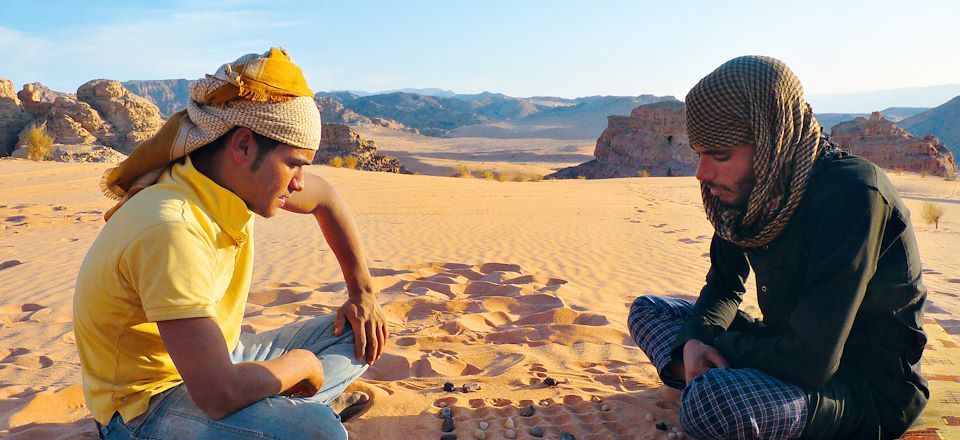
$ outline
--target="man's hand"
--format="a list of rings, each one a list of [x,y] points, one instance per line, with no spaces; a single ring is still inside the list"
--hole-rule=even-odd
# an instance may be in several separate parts
[[[371,364],[381,357],[387,341],[388,332],[386,326],[386,319],[380,307],[376,302],[373,295],[361,295],[357,298],[351,298],[341,306],[337,313],[334,323],[334,336],[340,336],[343,332],[345,323],[349,322],[355,336],[355,353],[358,359],[365,359],[367,364]]]
[[[712,368],[728,367],[729,363],[714,347],[707,345],[696,339],[690,339],[684,344],[683,351],[683,364],[685,372],[685,381],[689,384],[696,377]]]
[[[306,377],[288,389],[279,394],[294,397],[310,397],[316,394],[322,388],[325,378],[322,364],[315,354],[307,350],[301,349],[294,349],[280,356],[281,358],[286,357],[299,364],[305,366],[306,372]]]

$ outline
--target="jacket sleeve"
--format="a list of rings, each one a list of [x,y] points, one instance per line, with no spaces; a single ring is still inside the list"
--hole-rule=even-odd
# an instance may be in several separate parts
[[[715,338],[728,328],[736,315],[745,290],[744,284],[750,272],[750,267],[743,250],[714,234],[710,249],[711,267],[706,277],[706,284],[702,289],[693,309],[675,343],[673,351],[675,354],[689,339],[696,339],[713,346]]]
[[[854,187],[838,188],[810,210],[813,214],[802,227],[807,253],[804,285],[797,291],[804,295],[789,318],[788,331],[774,335],[758,335],[732,331],[721,334],[715,339],[715,346],[734,368],[755,368],[808,390],[815,390],[826,384],[837,370],[845,344],[869,283],[876,271],[886,223],[893,211],[876,189],[861,184]]]

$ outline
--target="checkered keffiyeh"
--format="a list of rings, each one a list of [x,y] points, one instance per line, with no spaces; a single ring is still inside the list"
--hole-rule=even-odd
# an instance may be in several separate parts
[[[774,58],[759,56],[744,56],[726,62],[695,85],[686,97],[686,123],[691,146],[721,148],[742,145],[755,145],[755,153],[753,165],[756,181],[745,210],[722,205],[710,192],[706,185],[700,184],[706,214],[721,237],[741,247],[761,247],[776,239],[788,223],[803,197],[820,149],[821,127],[814,117],[810,105],[804,100],[802,86],[792,71],[782,62]]]

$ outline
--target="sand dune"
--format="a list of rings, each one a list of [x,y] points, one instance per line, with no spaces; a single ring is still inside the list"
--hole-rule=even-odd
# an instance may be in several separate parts
[[[374,397],[375,405],[347,427],[354,438],[440,438],[440,408],[452,408],[459,438],[467,438],[486,421],[488,438],[504,438],[508,416],[522,439],[537,425],[551,438],[568,431],[580,439],[667,438],[655,424],[677,425],[675,395],[659,390],[654,370],[630,340],[625,323],[628,302],[643,293],[692,297],[698,292],[709,263],[707,253],[712,230],[702,211],[694,178],[646,178],[578,181],[506,182],[426,176],[406,176],[319,167],[310,168],[336,185],[350,205],[362,233],[380,298],[390,323],[391,341],[383,358],[356,384]],[[102,225],[101,214],[112,205],[96,187],[104,165],[45,163],[0,159],[0,352],[0,436],[19,439],[95,437],[92,420],[83,403],[71,322],[72,287],[80,261]],[[257,219],[257,262],[243,329],[254,332],[333,311],[347,296],[336,262],[313,219],[284,213],[272,219]],[[929,289],[928,325],[940,329],[930,351],[939,359],[956,360],[960,318],[960,183],[906,174],[892,177],[913,213],[924,263],[924,279]],[[924,201],[936,201],[946,210],[938,230],[917,218]],[[960,412],[940,405],[925,422],[948,433],[943,417]],[[442,384],[479,383],[476,392],[443,392]],[[935,402],[948,401],[953,388],[935,388]],[[751,285],[745,307],[756,314],[755,288]],[[527,404],[536,408],[532,417],[519,415]],[[308,262],[291,268],[289,259]],[[547,377],[557,380],[557,386],[546,386]]]

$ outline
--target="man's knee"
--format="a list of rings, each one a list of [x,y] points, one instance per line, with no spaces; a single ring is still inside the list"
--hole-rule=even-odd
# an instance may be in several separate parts
[[[737,424],[739,419],[738,415],[743,412],[743,408],[739,408],[734,394],[735,390],[729,388],[731,370],[724,368],[714,368],[696,377],[683,391],[681,396],[680,425],[688,433],[698,439],[732,439],[739,438],[740,434]]]

